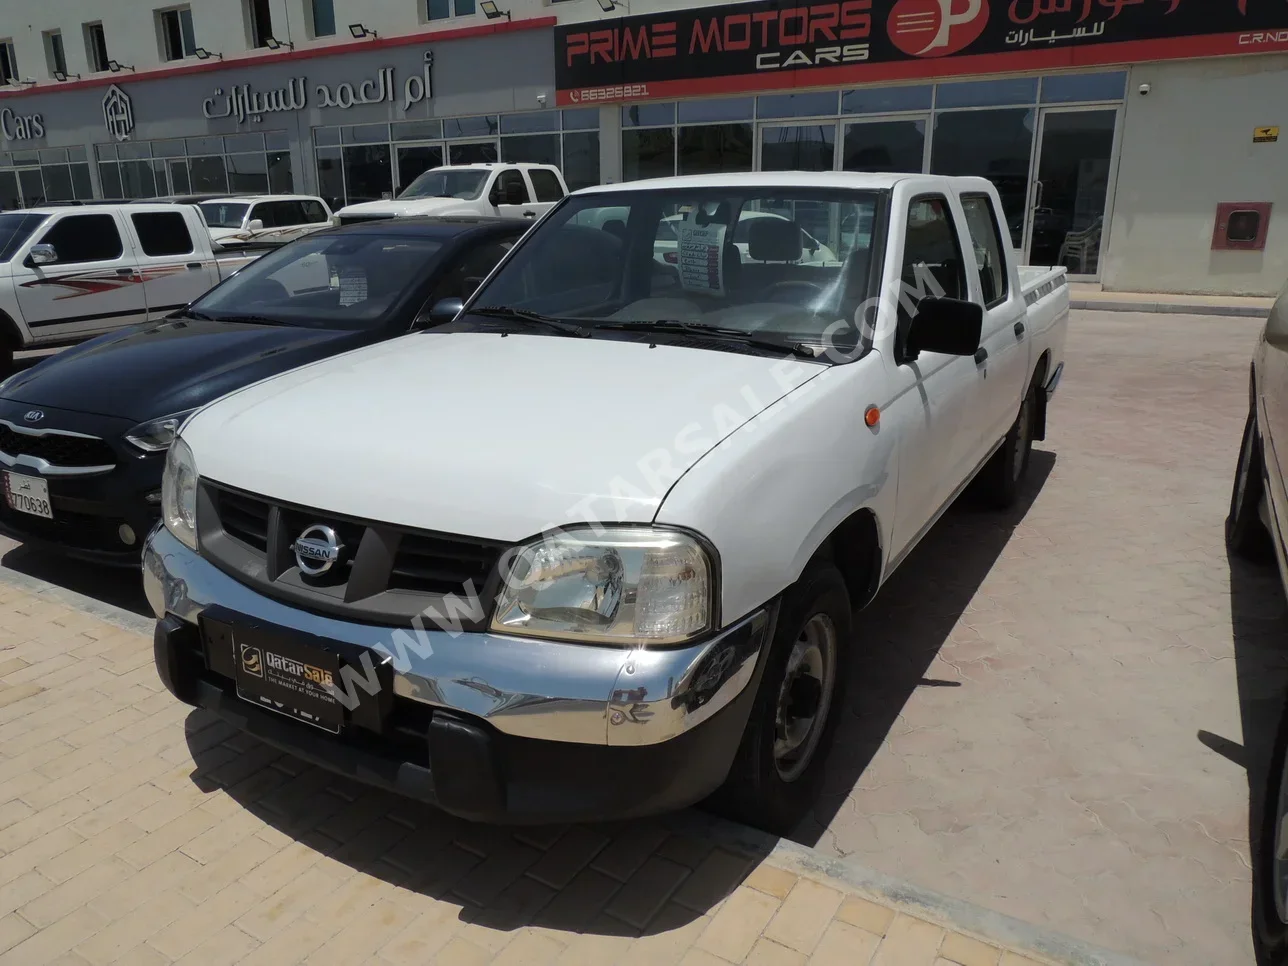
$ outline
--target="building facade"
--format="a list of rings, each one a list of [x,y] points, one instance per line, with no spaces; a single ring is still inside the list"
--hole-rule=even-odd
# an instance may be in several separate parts
[[[473,161],[535,161],[559,164],[571,186],[707,171],[772,170],[923,171],[987,176],[1002,193],[1013,244],[1033,263],[1061,265],[1112,290],[1242,294],[1275,294],[1288,278],[1288,134],[1288,7],[1280,0],[828,0],[804,6],[769,0],[702,6],[645,0],[205,0],[200,5],[94,4],[81,0],[47,0],[37,12],[0,14],[0,144],[0,209],[93,198],[136,198],[195,192],[295,191],[320,194],[335,205],[392,196],[428,166]]]

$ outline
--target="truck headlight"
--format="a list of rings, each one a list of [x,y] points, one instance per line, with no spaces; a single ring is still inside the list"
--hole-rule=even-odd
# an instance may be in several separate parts
[[[192,550],[197,550],[196,513],[197,486],[199,478],[190,448],[182,439],[176,439],[169,448],[162,477],[162,518],[167,529],[178,539]]]
[[[183,422],[194,410],[190,410],[147,421],[132,428],[125,435],[125,439],[137,448],[148,453],[164,451],[170,446]]]
[[[515,550],[513,562],[499,590],[491,628],[494,632],[618,644],[669,644],[685,641],[711,628],[713,621],[714,562],[695,537],[678,531],[622,527],[607,529],[566,531],[543,538]]]

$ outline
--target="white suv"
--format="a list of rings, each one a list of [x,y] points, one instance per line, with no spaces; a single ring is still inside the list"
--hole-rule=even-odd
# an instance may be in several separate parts
[[[285,242],[336,223],[334,216],[326,202],[316,196],[288,195],[252,195],[248,196],[233,196],[202,201],[199,205],[215,243],[225,245],[252,242]]]
[[[567,195],[567,187],[558,168],[543,164],[490,162],[432,168],[420,174],[394,199],[349,205],[339,210],[338,217],[342,224],[393,217],[422,215],[443,216],[468,215],[535,219],[550,209]]]

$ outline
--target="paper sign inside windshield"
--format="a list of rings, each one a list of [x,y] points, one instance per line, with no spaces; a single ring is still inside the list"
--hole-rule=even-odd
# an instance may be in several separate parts
[[[722,223],[699,226],[687,220],[676,226],[678,241],[678,264],[681,286],[688,291],[720,296],[725,296],[722,257],[726,227]]]

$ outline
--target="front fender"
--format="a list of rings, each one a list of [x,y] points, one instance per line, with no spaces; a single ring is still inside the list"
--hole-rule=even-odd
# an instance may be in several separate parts
[[[885,373],[880,355],[872,353],[851,364],[834,366],[777,401],[719,443],[681,478],[665,497],[655,521],[694,529],[711,540],[721,556],[721,615],[726,625],[771,599],[795,582],[825,539],[857,510],[868,507],[877,517],[882,546],[889,547],[897,477],[897,441],[891,428],[866,426],[864,410],[884,397]]]

